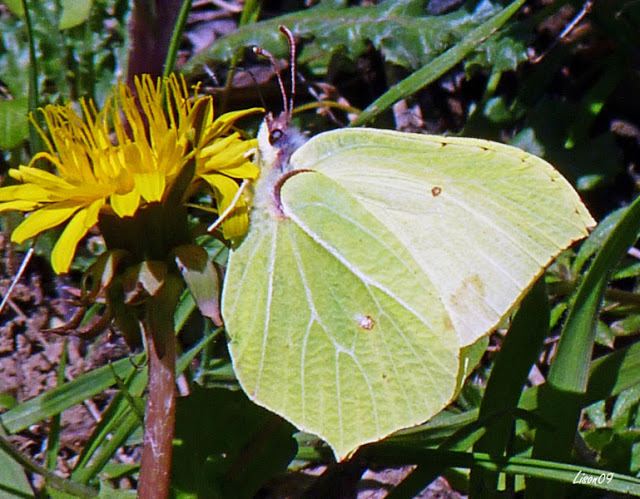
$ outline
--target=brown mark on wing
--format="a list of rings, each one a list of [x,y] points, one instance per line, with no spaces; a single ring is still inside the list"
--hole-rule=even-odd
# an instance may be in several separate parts
[[[362,314],[357,314],[355,318],[358,327],[363,330],[368,331],[372,330],[375,326],[375,320],[371,316]]]
[[[469,299],[476,296],[485,297],[486,293],[486,288],[481,278],[476,274],[467,277],[462,281],[460,285],[452,295],[451,298],[453,303],[457,306],[463,305],[469,301]]]

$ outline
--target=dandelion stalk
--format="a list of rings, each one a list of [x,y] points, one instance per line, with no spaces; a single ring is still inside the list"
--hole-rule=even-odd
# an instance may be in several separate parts
[[[161,291],[146,303],[146,315],[143,325],[149,363],[148,397],[146,406],[144,444],[138,490],[138,496],[142,498],[161,498],[168,497],[169,491],[172,448],[175,419],[175,364],[176,350],[175,346],[174,313],[182,287],[181,281],[172,275],[165,283]]]

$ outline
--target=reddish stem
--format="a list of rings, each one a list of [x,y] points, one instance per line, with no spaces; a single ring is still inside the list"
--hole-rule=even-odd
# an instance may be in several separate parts
[[[145,417],[144,448],[142,457],[138,490],[138,497],[144,499],[149,498],[160,499],[168,497],[169,490],[173,436],[175,419],[175,342],[173,338],[166,342],[163,355],[159,355],[155,342],[150,338],[151,334],[147,334],[147,352],[149,359],[149,371],[148,396]]]
[[[182,2],[175,0],[134,0],[130,25],[130,42],[131,46],[129,54],[127,72],[127,84],[135,93],[134,76],[148,72],[154,79],[162,74],[164,64],[175,23],[181,7]]]
[[[149,367],[148,395],[145,416],[144,444],[138,489],[138,497],[142,498],[165,499],[169,493],[173,436],[174,435],[176,394],[175,390],[175,363],[176,351],[173,313],[180,288],[165,282],[164,289],[147,303],[146,316],[143,329],[145,334]]]

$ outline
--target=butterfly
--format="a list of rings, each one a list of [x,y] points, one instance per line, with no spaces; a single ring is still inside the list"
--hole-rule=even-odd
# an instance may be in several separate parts
[[[460,387],[459,374],[466,368],[461,350],[487,335],[509,314],[557,254],[586,235],[595,222],[570,184],[549,163],[517,148],[485,140],[406,133],[375,129],[340,129],[319,134],[307,141],[290,124],[292,103],[285,100],[285,111],[276,117],[268,113],[258,133],[260,175],[254,186],[248,234],[230,254],[223,290],[222,308],[234,370],[243,389],[253,401],[286,418],[301,430],[323,437],[340,461],[362,445],[430,419],[454,399]],[[290,31],[282,30],[289,37],[293,62],[296,48]]]

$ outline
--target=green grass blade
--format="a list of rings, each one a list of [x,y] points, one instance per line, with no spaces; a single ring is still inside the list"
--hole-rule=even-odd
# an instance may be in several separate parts
[[[522,303],[502,344],[500,353],[496,358],[483,397],[479,415],[479,420],[507,409],[516,408],[532,366],[538,358],[549,329],[550,309],[543,276],[529,293]],[[504,455],[509,453],[508,445],[513,432],[513,424],[502,424],[487,427],[486,432],[475,444],[474,451],[494,455]],[[494,490],[498,483],[498,474],[472,468],[471,479],[471,490]]]
[[[29,49],[29,90],[28,94],[29,106],[29,112],[35,113],[39,106],[39,91],[38,78],[39,76],[38,61],[36,54],[33,24],[29,7],[26,0],[22,0],[22,4],[27,32]],[[35,127],[30,123],[29,127],[30,143],[30,148],[32,155],[42,150],[43,145],[42,140]]]
[[[114,383],[111,368],[108,366],[104,366],[79,377],[72,381],[42,394],[19,405],[0,416],[0,421],[10,433],[16,433],[40,421],[69,408],[105,390]],[[143,353],[130,358],[124,358],[112,364],[119,377],[125,377],[135,368],[131,361],[138,363],[143,359]]]
[[[60,441],[61,419],[61,414],[56,414],[52,416],[47,441],[47,456],[46,460],[48,469],[55,472]],[[65,370],[67,365],[68,353],[68,340],[65,340],[62,351],[57,371],[57,386],[62,386],[65,381]]]
[[[8,432],[13,434],[22,430],[35,423],[59,413],[105,390],[115,383],[110,366],[103,366],[79,377],[72,381],[29,400],[0,415],[0,423],[4,425]],[[120,359],[112,364],[116,374],[121,378],[126,378],[136,366],[143,362],[143,354],[139,354],[131,358]],[[182,373],[190,361],[217,335],[215,334],[204,339],[181,357],[177,365],[177,372]]]
[[[604,399],[614,396],[627,389],[640,384],[640,343],[636,343],[626,348],[618,350],[604,357],[599,358],[593,362],[590,371],[587,395],[585,402],[585,406]]]
[[[114,431],[111,435],[110,439],[104,441],[104,444],[96,454],[92,456],[91,463],[89,466],[75,471],[73,475],[74,480],[83,483],[88,483],[98,475],[112,458],[120,447],[124,445],[127,440],[140,425],[137,415],[128,407],[125,413],[119,418],[115,420],[113,425]]]
[[[34,462],[30,459],[24,456],[13,448],[11,444],[4,437],[0,435],[0,451],[8,455],[25,469],[32,472],[43,476],[49,486],[77,497],[88,498],[97,496],[98,492],[94,489],[86,486],[63,478]],[[2,488],[0,485],[0,492]]]
[[[258,20],[260,13],[262,9],[262,0],[246,0],[244,3],[243,8],[240,19],[238,23],[239,27],[254,23]]]
[[[435,463],[443,467],[464,468],[481,467],[492,472],[548,479],[570,485],[584,476],[595,478],[595,482],[588,484],[589,488],[603,490],[625,494],[640,495],[640,478],[599,469],[524,457],[499,457],[491,456],[485,453],[467,453],[451,451],[443,451],[428,449],[409,451],[405,449],[399,449],[394,457],[389,448],[386,465],[405,465],[411,463],[429,465]],[[579,488],[572,488],[572,492],[579,492]],[[537,496],[541,497],[560,497],[558,496]]]
[[[431,62],[421,68],[404,80],[392,87],[384,94],[366,108],[350,126],[358,126],[366,124],[376,116],[390,107],[398,101],[414,93],[443,75],[470,54],[479,44],[483,42],[508,21],[519,9],[523,5],[525,0],[516,0],[496,15],[480,26],[472,30],[464,39]]]
[[[113,371],[113,376],[120,393],[122,393],[127,402],[138,418],[141,425],[144,424],[144,420],[145,408],[144,403],[141,399],[139,394],[133,394],[130,390],[126,383]]]
[[[118,423],[128,412],[130,408],[130,403],[125,400],[124,394],[121,390],[113,398],[106,409],[102,412],[100,421],[93,431],[90,437],[84,446],[72,474],[72,478],[76,478],[76,473],[85,468],[88,464],[94,454],[109,436],[112,433],[116,430]],[[124,383],[130,393],[141,395],[146,385],[146,376],[143,376],[143,371],[132,371]]]
[[[533,456],[542,459],[554,459],[562,461],[569,461],[573,447],[574,437],[582,409],[585,405],[585,398],[590,367],[590,362],[596,329],[595,327],[603,297],[611,272],[637,238],[640,227],[640,198],[637,198],[612,231],[595,257],[576,293],[563,329],[546,385],[542,386],[538,394],[538,404],[541,417],[553,424],[555,428],[551,430],[540,429],[536,433]],[[542,484],[534,481],[529,487],[528,493],[533,497],[540,494],[547,495],[556,495],[560,492],[555,484]]]
[[[590,370],[588,388],[583,405],[587,406],[618,394],[622,391],[632,387],[640,383],[640,343],[635,344],[599,358],[592,362]],[[527,389],[524,393],[520,401],[519,407],[528,410],[536,410],[538,406],[539,392],[538,386]]]
[[[439,446],[439,450],[452,449],[464,450],[475,442],[474,451],[503,456],[513,429],[513,417],[522,417],[530,422],[530,416],[516,409],[525,382],[531,367],[537,358],[548,329],[550,312],[544,280],[542,278],[532,289],[521,305],[503,342],[500,354],[496,359],[487,386],[480,411],[475,413],[477,418],[462,428],[456,430]],[[433,462],[426,465],[420,465],[390,494],[390,498],[413,497],[426,487],[432,480],[444,471],[443,467]],[[471,477],[476,483],[476,489],[479,483],[485,482],[490,490],[496,488],[498,475],[483,468],[474,468]]]
[[[5,453],[0,447],[0,497],[15,498],[29,498],[33,497],[33,493],[25,472],[19,462],[12,458],[12,454]],[[0,425],[0,438],[4,438],[6,434],[3,428]],[[6,445],[10,445],[7,441]]]
[[[385,462],[387,453],[383,445],[392,445],[408,456],[420,446],[425,447],[440,445],[445,438],[452,440],[454,434],[470,434],[482,426],[493,427],[490,420],[478,420],[479,410],[474,410],[459,414],[443,413],[421,427],[405,430],[390,439],[384,444],[378,444],[379,452],[375,453],[376,462]],[[602,357],[592,362],[590,371],[587,395],[583,404],[585,406],[617,394],[640,383],[640,342]],[[420,466],[422,473],[413,472],[406,480],[390,493],[389,498],[395,499],[414,496],[417,490],[421,490],[430,481],[429,476],[436,477],[446,468],[446,463],[434,469],[439,460],[435,459]],[[521,398],[519,406],[533,412],[537,407],[539,386],[525,390]],[[529,426],[543,427],[539,418],[525,417],[525,413],[514,413],[515,416],[523,420]],[[493,419],[506,426],[505,419]],[[408,457],[406,463],[412,462]]]
[[[119,392],[102,415],[102,419],[90,438],[80,458],[72,477],[86,484],[95,477],[118,449],[141,423],[139,414],[132,413],[132,408],[142,395],[147,383],[147,369],[132,372],[130,378],[125,380],[123,384],[126,389]],[[185,371],[195,356],[213,340],[222,330],[218,329],[180,357],[177,362],[176,368],[177,374]],[[134,415],[137,420],[137,425],[133,425],[131,419]],[[91,466],[87,465],[91,460]],[[107,440],[108,435],[112,438]]]
[[[181,9],[177,17],[168,49],[163,70],[163,77],[167,77],[173,72],[177,58],[178,51],[187,21],[188,14],[191,8],[192,0],[183,0]]]
[[[579,287],[565,323],[556,354],[550,371],[548,380],[555,388],[568,391],[586,392],[589,366],[595,333],[595,326],[605,289],[612,270],[636,240],[640,229],[640,197],[635,200],[610,234],[595,258]]]

